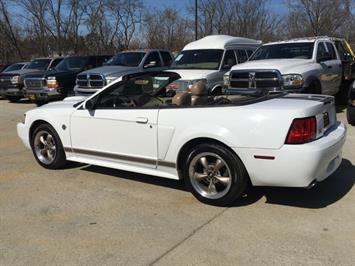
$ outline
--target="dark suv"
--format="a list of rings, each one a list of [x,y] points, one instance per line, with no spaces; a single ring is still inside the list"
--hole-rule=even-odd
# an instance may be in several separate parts
[[[63,58],[58,57],[56,58],[40,58],[32,60],[26,68],[12,71],[4,72],[0,74],[0,95],[4,96],[12,102],[16,102],[20,100],[20,99],[24,97],[24,92],[23,90],[25,77],[30,74],[41,72],[54,68],[57,64],[61,62]]]
[[[72,94],[77,74],[83,71],[103,65],[108,60],[113,56],[111,55],[102,55],[98,56],[68,56],[59,64],[53,69],[25,77],[25,96],[39,105],[54,100],[60,100]]]

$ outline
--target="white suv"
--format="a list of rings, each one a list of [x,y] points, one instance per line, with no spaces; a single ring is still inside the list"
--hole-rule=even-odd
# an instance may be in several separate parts
[[[186,90],[194,83],[201,80],[205,82],[210,93],[217,94],[221,92],[223,87],[223,75],[235,65],[247,61],[250,55],[261,45],[261,41],[256,40],[225,35],[211,35],[190,43],[186,45],[180,53],[176,57],[170,69],[168,69],[181,75],[181,80],[177,81],[169,86],[170,89],[179,90]]]

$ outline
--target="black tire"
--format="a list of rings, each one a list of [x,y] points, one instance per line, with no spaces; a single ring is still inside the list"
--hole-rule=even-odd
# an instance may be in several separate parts
[[[207,144],[200,144],[196,146],[188,153],[184,163],[184,167],[182,170],[184,180],[187,187],[198,200],[204,203],[217,206],[228,206],[235,202],[245,191],[250,181],[248,174],[241,160],[231,151],[222,145],[205,143]],[[219,160],[223,161],[223,166],[217,170],[218,174],[216,174],[216,170],[217,160],[214,164],[207,164],[211,167],[213,174],[209,173],[206,177],[197,182],[197,178],[191,177],[191,175],[195,176],[195,174],[199,175],[200,174],[194,171],[192,175],[192,169],[201,168],[200,172],[207,168],[202,166],[202,165],[200,156],[204,156],[209,163],[213,162],[214,155],[218,161]],[[230,172],[229,184],[225,186],[224,182],[220,182],[219,180],[211,181],[211,179],[219,179],[212,176],[215,175],[226,179]],[[209,190],[211,183],[214,183],[214,192],[221,194],[219,195],[208,192],[204,195],[203,187]],[[219,193],[217,186],[221,188]],[[198,161],[201,165],[196,164]]]
[[[67,163],[66,156],[63,147],[62,143],[57,133],[53,127],[51,125],[47,124],[42,124],[35,128],[31,136],[30,141],[31,146],[33,154],[38,163],[43,167],[49,169],[60,169],[64,167]],[[35,151],[39,149],[39,145],[36,143],[38,135],[43,134],[41,133],[46,132],[49,133],[47,134],[52,136],[52,141],[55,146],[55,155],[53,156],[53,160],[46,163],[42,160],[39,157],[37,152]]]
[[[39,107],[47,103],[46,101],[34,101],[35,104]]]
[[[347,110],[347,119],[349,124],[353,126],[355,126],[355,116],[350,116],[349,110]],[[348,108],[350,108],[349,106]]]
[[[322,94],[322,90],[320,82],[317,80],[315,80],[311,82],[309,86],[305,89],[305,93],[314,94]]]
[[[10,102],[15,103],[19,102],[22,97],[18,96],[7,96],[7,98]]]

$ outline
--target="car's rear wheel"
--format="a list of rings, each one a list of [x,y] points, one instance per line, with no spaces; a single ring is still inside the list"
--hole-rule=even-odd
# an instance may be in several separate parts
[[[64,150],[62,144],[58,135],[54,128],[48,124],[41,124],[34,130],[31,139],[31,145],[33,153],[38,163],[45,168],[52,169],[58,169],[63,167],[67,163],[66,158]]]
[[[202,202],[213,205],[222,206],[228,206],[237,200],[243,193],[248,185],[249,179],[246,169],[240,159],[231,151],[227,148],[221,145],[211,144],[200,144],[193,148],[188,154],[183,171],[184,180],[186,185],[195,197]]]
[[[17,96],[7,96],[7,99],[11,102],[15,103],[20,101],[21,97]]]

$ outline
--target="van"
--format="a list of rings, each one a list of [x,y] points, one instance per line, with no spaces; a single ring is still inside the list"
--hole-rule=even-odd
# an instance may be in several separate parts
[[[169,70],[178,73],[182,78],[169,86],[168,90],[183,91],[190,88],[194,82],[201,81],[201,80],[205,82],[210,94],[217,95],[222,92],[223,84],[223,75],[230,70],[232,66],[245,62],[251,55],[262,43],[261,41],[246,38],[229,36],[227,35],[210,35],[186,45],[180,53],[176,56],[174,61]]]

